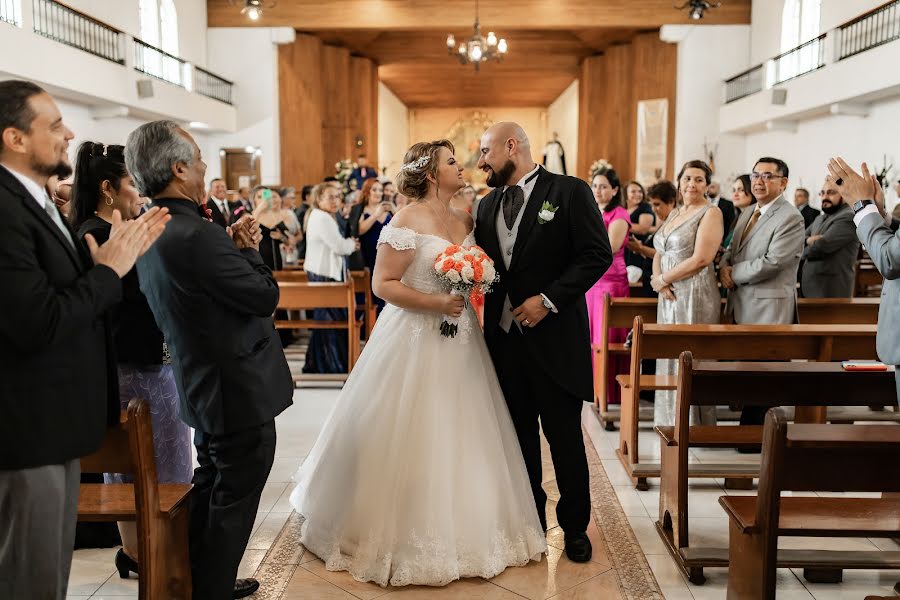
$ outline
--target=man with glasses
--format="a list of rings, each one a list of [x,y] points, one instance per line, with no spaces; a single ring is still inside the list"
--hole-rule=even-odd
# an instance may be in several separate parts
[[[720,281],[729,291],[725,315],[732,316],[736,324],[791,324],[796,322],[796,287],[798,267],[804,246],[805,232],[803,217],[793,204],[785,199],[783,194],[788,184],[788,166],[783,160],[765,156],[757,161],[751,174],[751,191],[757,202],[753,210],[744,210],[736,223],[732,243],[721,258]],[[764,411],[755,407],[743,409],[741,424],[763,424]]]

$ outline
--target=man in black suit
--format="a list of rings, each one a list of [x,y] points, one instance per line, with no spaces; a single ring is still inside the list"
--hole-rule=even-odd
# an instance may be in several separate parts
[[[260,585],[254,580],[234,580],[254,523],[263,487],[273,464],[276,440],[274,418],[292,403],[293,383],[272,319],[279,297],[278,285],[257,251],[261,235],[251,215],[245,216],[226,230],[204,219],[199,212],[204,204],[203,185],[206,168],[195,140],[171,120],[147,123],[130,134],[126,146],[126,164],[142,194],[153,199],[154,205],[168,207],[173,218],[166,232],[137,266],[142,288],[172,354],[183,420],[194,428],[199,467],[195,469],[190,514],[190,540],[194,599],[200,600],[250,596]]]
[[[709,200],[712,205],[717,207],[721,210],[723,217],[723,229],[726,235],[730,231],[735,217],[735,211],[733,203],[729,200],[720,196],[721,187],[718,181],[712,181],[708,187],[707,191]]]
[[[366,180],[370,178],[374,178],[378,176],[377,170],[374,168],[368,165],[367,156],[364,154],[360,154],[357,158],[357,165],[351,173],[348,182],[351,186],[352,189],[361,190]],[[349,183],[351,182],[356,182],[353,184]]]
[[[210,183],[209,197],[206,203],[206,208],[210,210],[212,221],[223,228],[227,227],[231,223],[234,209],[227,200],[227,187],[224,180],[215,177]]]
[[[820,215],[820,211],[810,206],[809,203],[810,195],[808,190],[804,188],[796,188],[794,195],[794,201],[796,208],[800,211],[804,221],[804,227],[808,229],[815,219]]]
[[[497,123],[482,136],[478,167],[487,174],[487,184],[495,188],[479,205],[476,233],[478,243],[495,262],[500,282],[485,300],[484,335],[519,438],[540,520],[546,530],[546,495],[542,487],[540,428],[549,442],[560,495],[557,511],[558,522],[565,533],[565,552],[572,561],[590,561],[592,550],[586,531],[590,521],[589,475],[581,429],[582,403],[593,399],[591,352],[585,292],[600,278],[612,263],[612,252],[602,216],[588,186],[577,178],[552,174],[533,162],[528,137],[516,123]]]
[[[135,221],[123,222],[116,211],[110,240],[100,248],[90,236],[86,248],[65,222],[47,192],[47,180],[54,175],[64,178],[72,171],[66,151],[73,134],[65,125],[53,99],[37,85],[23,81],[0,81],[0,282],[0,429],[0,598],[65,599],[74,542],[80,468],[79,458],[99,449],[108,424],[118,423],[119,403],[116,364],[106,312],[122,299],[121,279],[162,231],[168,219],[167,210],[152,209]]]

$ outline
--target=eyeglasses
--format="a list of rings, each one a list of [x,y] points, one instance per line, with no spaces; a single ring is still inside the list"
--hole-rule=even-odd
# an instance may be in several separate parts
[[[774,179],[780,178],[784,178],[784,176],[769,172],[760,173],[754,172],[750,174],[750,180],[755,180],[762,179],[763,181],[768,183]]]

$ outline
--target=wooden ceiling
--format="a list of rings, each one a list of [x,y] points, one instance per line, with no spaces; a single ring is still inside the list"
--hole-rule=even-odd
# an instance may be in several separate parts
[[[446,52],[446,35],[453,32],[458,42],[470,38],[475,15],[475,1],[421,0],[280,0],[255,23],[240,15],[240,9],[225,0],[208,0],[208,26],[286,26],[318,36],[327,43],[348,48],[356,55],[371,58],[379,67],[378,76],[409,108],[497,106],[521,107],[548,106],[578,77],[581,59],[595,55],[616,44],[627,43],[637,32],[657,30],[663,24],[691,23],[686,12],[673,9],[673,0],[484,0],[479,3],[482,34],[492,31],[509,42],[509,52],[502,62],[483,64],[479,73],[470,65],[461,65]],[[750,0],[724,0],[722,7],[708,11],[704,24],[750,23]]]

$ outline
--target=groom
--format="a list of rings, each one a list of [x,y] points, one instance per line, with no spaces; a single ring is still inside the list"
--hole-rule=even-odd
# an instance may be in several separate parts
[[[565,552],[575,562],[590,561],[592,550],[586,531],[590,518],[589,476],[581,428],[582,402],[592,400],[592,363],[585,293],[603,274],[612,263],[612,252],[602,216],[588,186],[577,178],[552,174],[534,163],[527,134],[517,123],[497,123],[481,139],[478,167],[487,174],[487,184],[495,188],[479,205],[476,230],[477,242],[495,262],[500,281],[486,298],[484,323],[485,337],[519,439],[541,523],[546,531],[546,494],[542,488],[541,427],[549,444],[560,494],[557,510],[558,521],[565,534]]]

